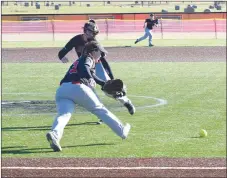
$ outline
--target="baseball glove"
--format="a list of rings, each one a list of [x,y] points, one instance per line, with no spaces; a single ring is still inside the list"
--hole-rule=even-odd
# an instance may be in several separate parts
[[[102,88],[102,89],[107,96],[110,96],[114,98],[121,97],[126,95],[126,86],[124,85],[122,80],[120,79],[111,79],[113,80],[108,80],[104,85]]]

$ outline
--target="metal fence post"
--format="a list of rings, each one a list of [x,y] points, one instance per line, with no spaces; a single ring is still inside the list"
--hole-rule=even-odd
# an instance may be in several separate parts
[[[161,36],[163,40],[163,28],[162,21],[162,17],[161,20]]]
[[[215,35],[215,39],[217,39],[217,28],[216,19],[214,17],[214,25]]]
[[[52,32],[52,38],[54,42],[55,40],[55,31],[54,20],[52,18],[51,22]]]
[[[108,41],[108,35],[109,31],[108,33],[109,26],[108,23],[108,19],[106,17],[105,21],[106,25],[106,38]]]

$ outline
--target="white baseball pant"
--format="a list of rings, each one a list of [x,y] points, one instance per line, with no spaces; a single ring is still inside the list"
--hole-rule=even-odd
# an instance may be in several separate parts
[[[74,111],[75,107],[76,103],[77,104],[83,107],[95,115],[110,127],[116,134],[122,138],[124,138],[123,130],[124,126],[120,120],[113,114],[102,104],[97,96],[93,91],[92,89],[87,86],[83,84],[73,84],[70,82],[68,83],[64,83],[57,89],[55,98],[56,102],[57,110],[58,114],[52,126],[52,130],[56,132],[57,137],[59,140],[62,138],[63,132],[65,127],[69,121]]]

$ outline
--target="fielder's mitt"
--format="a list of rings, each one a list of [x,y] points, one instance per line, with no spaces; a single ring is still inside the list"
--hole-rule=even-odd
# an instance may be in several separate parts
[[[104,85],[102,88],[102,89],[105,93],[106,94],[109,96],[113,97],[114,98],[121,97],[126,95],[126,88],[121,79],[111,79],[113,80],[108,80]]]

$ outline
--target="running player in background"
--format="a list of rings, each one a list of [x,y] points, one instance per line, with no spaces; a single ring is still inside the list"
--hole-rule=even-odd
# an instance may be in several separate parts
[[[152,44],[152,30],[155,25],[157,28],[158,23],[158,19],[154,19],[154,14],[150,14],[150,18],[149,18],[145,20],[143,28],[145,29],[145,33],[144,36],[141,37],[135,41],[135,45],[136,44],[141,41],[147,39],[145,38],[149,37],[148,43],[150,44],[147,44],[151,47],[155,45]]]

